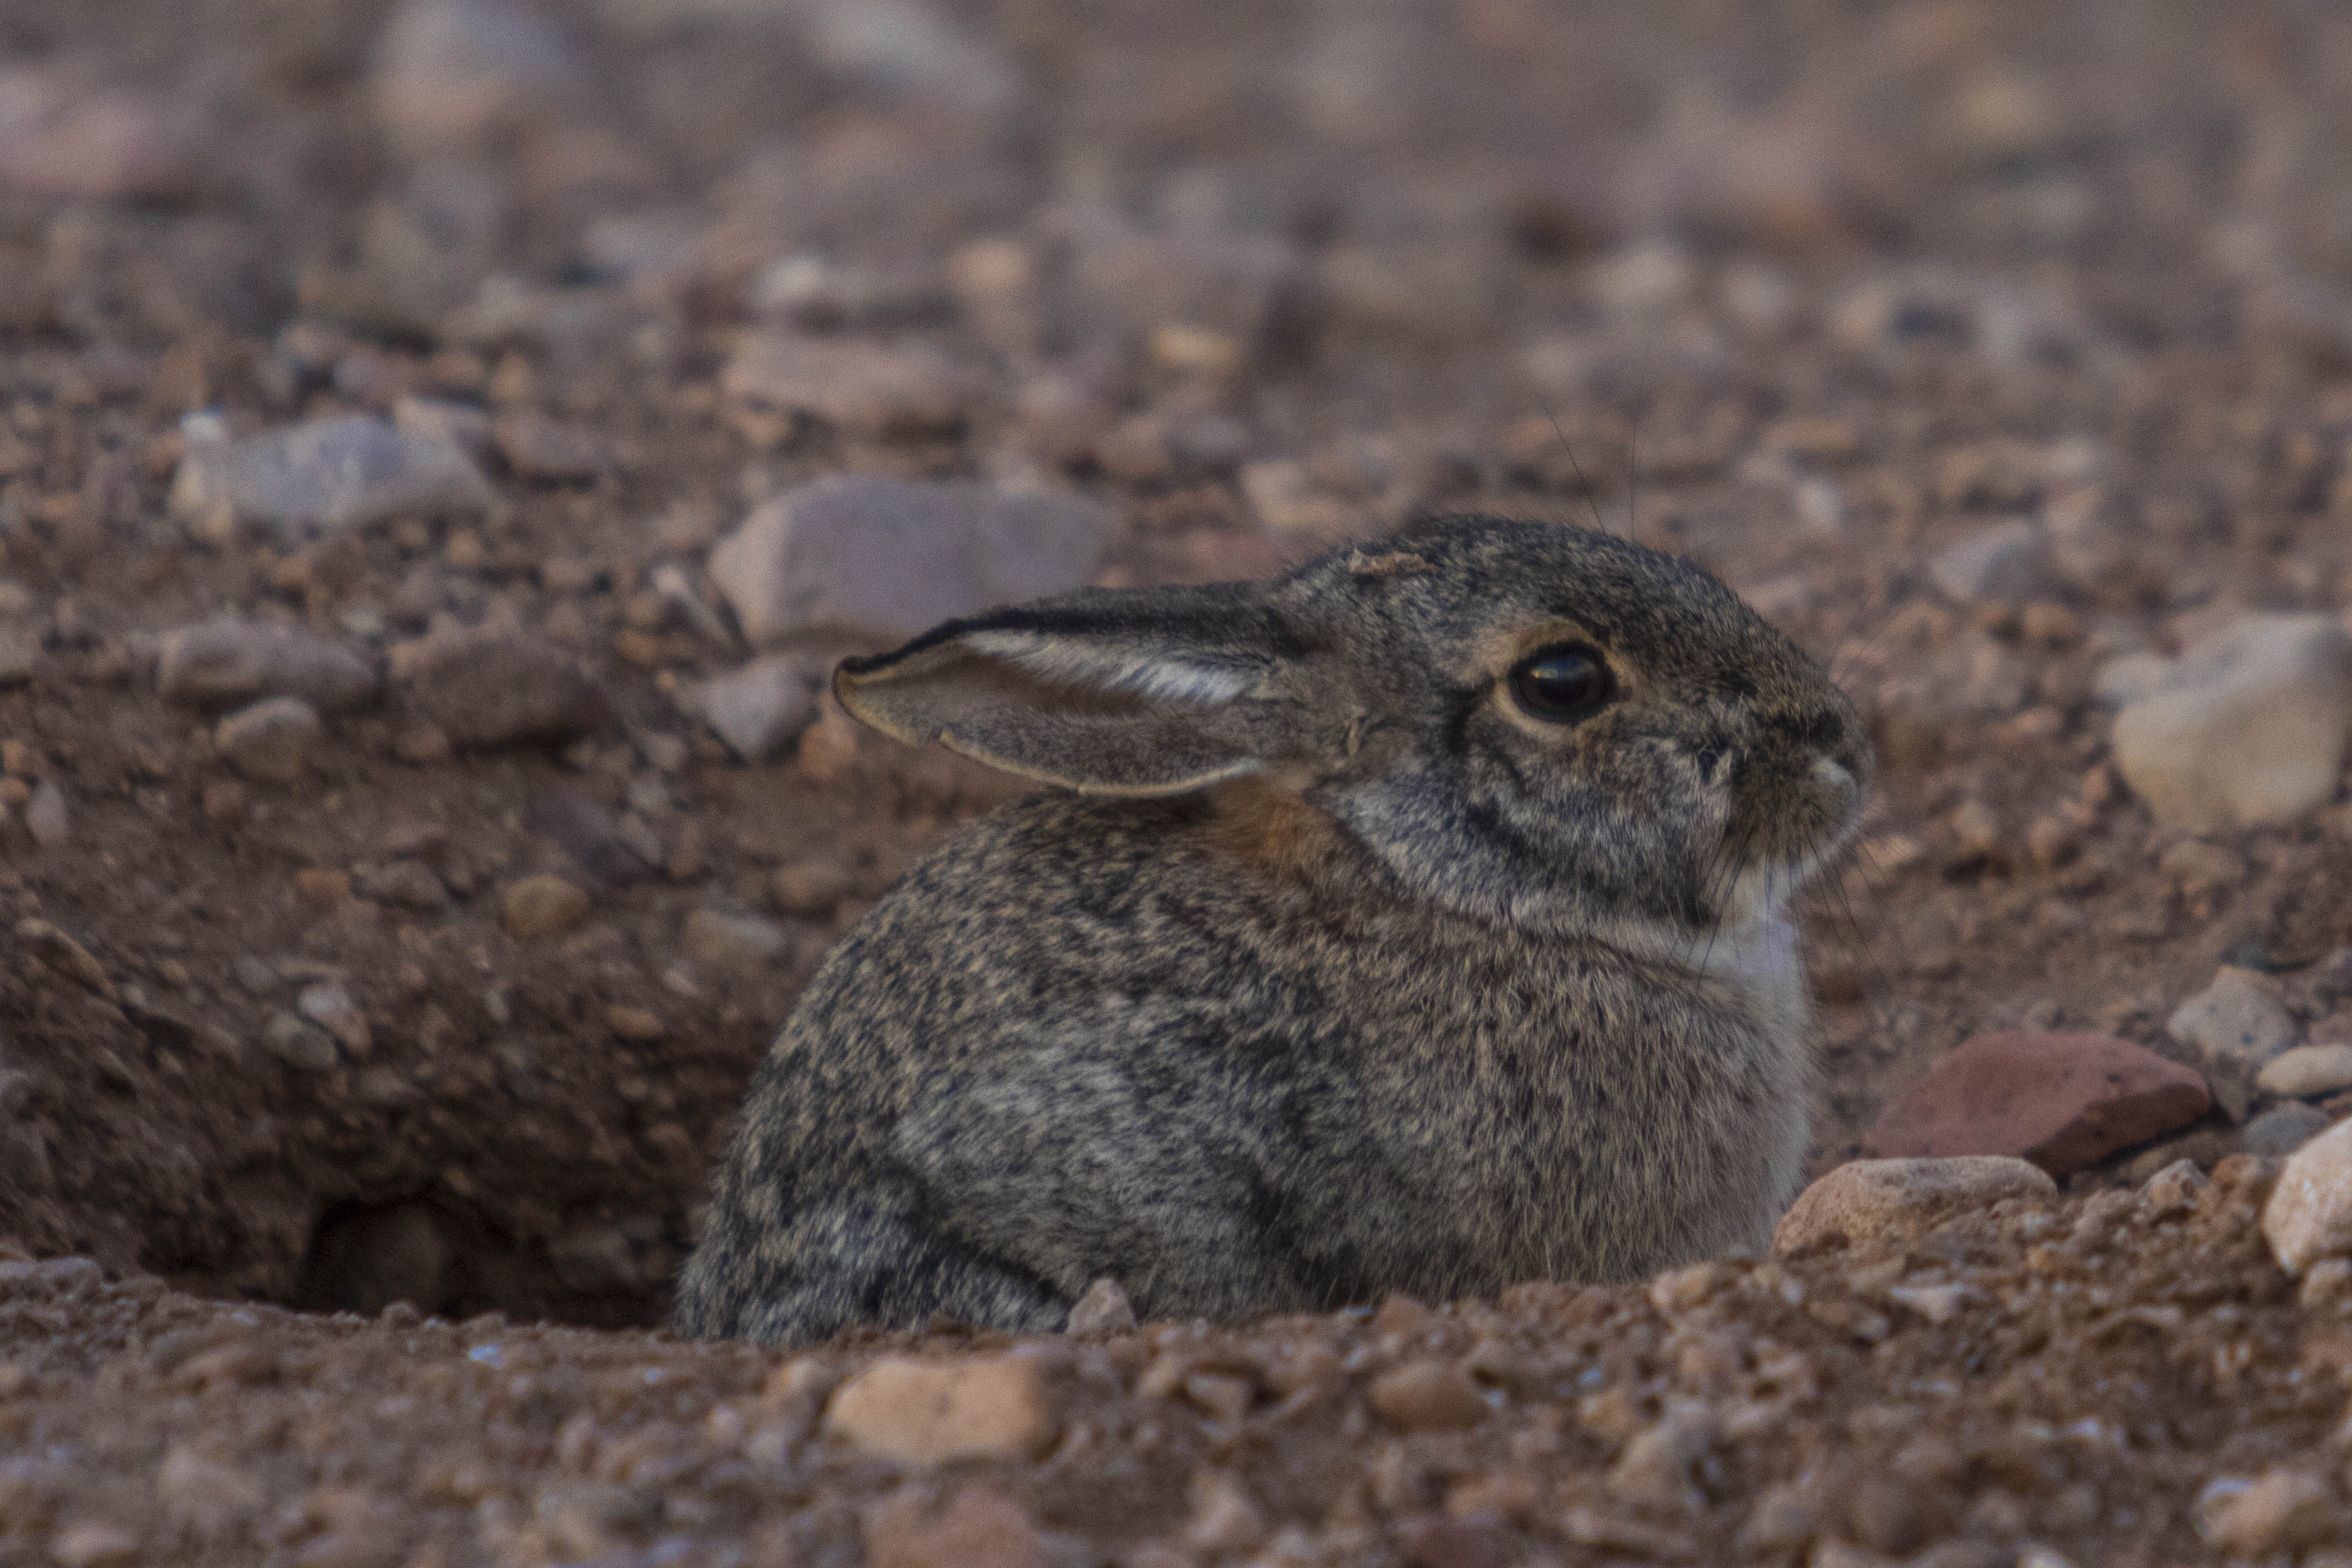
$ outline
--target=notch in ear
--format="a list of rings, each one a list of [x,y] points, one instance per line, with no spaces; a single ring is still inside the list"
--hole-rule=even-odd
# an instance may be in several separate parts
[[[845,660],[835,674],[834,691],[851,715],[892,738],[914,744],[933,743],[1012,774],[1096,795],[1171,795],[1260,771],[1281,742],[1277,706],[1267,700],[1277,665],[1272,616],[1250,584],[1201,587],[1087,591],[944,624],[892,654]]]

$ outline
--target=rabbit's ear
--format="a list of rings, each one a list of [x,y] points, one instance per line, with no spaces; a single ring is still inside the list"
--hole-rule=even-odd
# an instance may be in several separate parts
[[[1272,717],[1261,701],[1275,667],[1262,603],[1243,584],[1087,593],[945,624],[893,654],[845,660],[836,672],[833,689],[851,715],[909,744],[930,742],[1016,775],[1093,795],[1171,795],[1259,771],[1265,764]]]

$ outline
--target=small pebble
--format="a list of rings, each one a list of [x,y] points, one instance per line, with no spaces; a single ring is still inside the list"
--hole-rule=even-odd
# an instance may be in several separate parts
[[[326,1029],[355,1058],[364,1058],[372,1051],[372,1032],[366,1018],[346,991],[340,985],[323,983],[307,986],[299,995],[296,1008],[302,1016]]]
[[[751,969],[768,963],[787,952],[793,943],[789,931],[775,921],[756,916],[701,908],[689,913],[685,923],[684,936],[687,952],[698,962],[721,969]]]
[[[806,860],[778,867],[771,880],[778,908],[784,913],[802,918],[822,918],[831,915],[854,889],[854,880],[847,869],[830,860]]]
[[[353,878],[353,889],[362,898],[406,909],[431,910],[447,907],[451,899],[445,881],[427,865],[414,858],[400,858],[372,868]]]
[[[2310,1140],[2288,1158],[2262,1215],[2262,1229],[2283,1269],[2293,1278],[2322,1258],[2352,1253],[2352,1121],[2347,1121]]]
[[[1460,1430],[1478,1424],[1493,1413],[1475,1382],[1458,1365],[1433,1359],[1412,1361],[1373,1380],[1370,1395],[1374,1409],[1392,1426],[1408,1432]]]
[[[1019,1459],[1035,1457],[1052,1441],[1057,1427],[1037,1362],[1021,1357],[990,1355],[947,1363],[885,1357],[843,1384],[828,1402],[824,1419],[824,1432],[870,1455],[906,1466],[931,1466],[961,1458]]]
[[[2198,1050],[2207,1062],[2214,1093],[2233,1121],[2243,1121],[2250,1103],[2252,1087],[2260,1070],[2295,1042],[2297,1028],[2279,997],[2275,982],[2257,972],[2224,966],[2206,989],[2179,1005],[2167,1023],[2167,1030],[2173,1039]]]
[[[251,781],[291,784],[305,776],[312,752],[323,731],[318,713],[309,703],[292,696],[268,699],[226,716],[215,729],[215,745],[230,766]]]
[[[56,780],[45,778],[34,786],[24,810],[26,828],[37,844],[48,848],[62,846],[68,840],[71,832],[68,800],[65,791]]]
[[[2329,1128],[2331,1119],[2320,1109],[2296,1100],[2273,1108],[2252,1118],[2242,1131],[2240,1142],[2242,1152],[2260,1158],[2284,1158]]]
[[[2222,1479],[2210,1484],[2200,1496],[2196,1512],[2200,1531],[2209,1543],[2241,1559],[2260,1559],[2336,1540],[2342,1520],[2331,1489],[2323,1478],[2307,1470],[2283,1468],[2269,1471],[2252,1483]]]
[[[646,1008],[616,1004],[609,1006],[606,1012],[607,1026],[616,1037],[634,1042],[646,1043],[661,1039],[666,1030],[658,1015]]]
[[[691,689],[693,709],[742,761],[758,762],[773,756],[800,733],[816,715],[819,689],[825,674],[822,665],[804,657],[786,654],[764,656]]]
[[[357,652],[298,627],[225,617],[167,631],[158,647],[157,690],[168,699],[201,707],[227,708],[274,696],[300,698],[321,713],[339,712],[362,704],[373,698],[381,683],[373,663]]]
[[[584,889],[553,874],[537,874],[519,879],[505,889],[502,895],[503,921],[509,934],[520,940],[562,933],[577,927],[588,915],[591,901]]]
[[[262,1030],[264,1047],[288,1065],[303,1071],[324,1074],[335,1070],[341,1060],[335,1039],[323,1029],[289,1011],[279,1010],[271,1014]]]
[[[1121,1331],[1135,1328],[1138,1321],[1132,1304],[1116,1279],[1107,1276],[1095,1279],[1070,1311],[1065,1331],[1074,1334]]]
[[[2256,1078],[2257,1086],[2265,1093],[2284,1099],[2317,1099],[2352,1087],[2352,1044],[2313,1044],[2289,1048],[2265,1064]]]
[[[572,658],[541,638],[488,624],[472,629],[436,634],[397,647],[394,654],[394,672],[405,682],[415,715],[457,748],[489,747],[528,742],[572,741],[604,721],[609,704],[602,685]]]

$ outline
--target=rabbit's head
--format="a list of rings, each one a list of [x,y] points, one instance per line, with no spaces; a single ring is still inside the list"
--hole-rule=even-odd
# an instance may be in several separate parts
[[[1342,548],[1267,582],[1134,590],[1086,590],[945,624],[894,653],[844,663],[835,690],[853,715],[898,739],[943,746],[1023,776],[1094,795],[1169,795],[1254,779],[1227,792],[1352,837],[1376,857],[1402,896],[1527,930],[1681,945],[1768,916],[1852,829],[1867,789],[1871,755],[1853,707],[1816,664],[1705,571],[1627,541],[1564,525],[1448,517],[1370,544]]]

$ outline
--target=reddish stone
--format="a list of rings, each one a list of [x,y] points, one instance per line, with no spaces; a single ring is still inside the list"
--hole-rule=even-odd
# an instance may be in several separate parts
[[[1885,1158],[2002,1153],[2024,1158],[2055,1176],[2063,1176],[2117,1151],[2199,1121],[2210,1106],[2210,1089],[2200,1074],[2127,1041],[2096,1034],[2015,1031],[1973,1037],[1936,1063],[1927,1076],[1885,1108],[1866,1142],[1867,1152]]]

